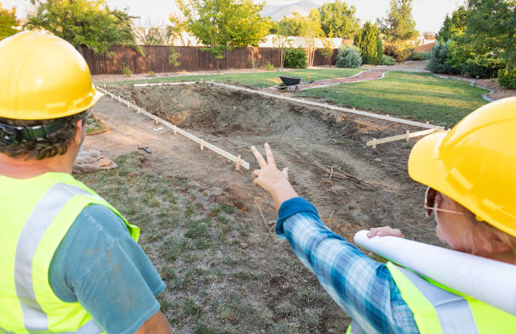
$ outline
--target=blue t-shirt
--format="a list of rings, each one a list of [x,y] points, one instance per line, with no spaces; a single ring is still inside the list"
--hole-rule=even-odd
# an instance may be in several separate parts
[[[165,285],[154,267],[144,252],[129,234],[125,222],[108,208],[102,205],[93,204],[87,207],[80,213],[62,241],[55,253],[50,266],[49,281],[54,292],[59,299],[66,302],[79,302],[105,331],[110,334],[120,334],[133,333],[140,328],[142,324],[159,311],[160,306],[155,296],[164,290]]]

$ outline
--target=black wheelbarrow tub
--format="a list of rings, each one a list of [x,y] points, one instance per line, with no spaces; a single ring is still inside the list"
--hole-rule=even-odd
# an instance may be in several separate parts
[[[297,77],[279,76],[283,83],[287,86],[297,85],[300,83],[301,79],[302,78]]]

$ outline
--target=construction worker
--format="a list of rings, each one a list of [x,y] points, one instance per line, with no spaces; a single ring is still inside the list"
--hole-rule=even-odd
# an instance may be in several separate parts
[[[279,211],[276,231],[279,237],[288,240],[297,256],[318,278],[321,284],[338,304],[353,320],[348,333],[480,333],[516,333],[516,316],[469,297],[452,292],[448,288],[426,280],[410,271],[393,265],[376,262],[365,255],[356,247],[331,231],[321,221],[315,207],[306,200],[299,197],[288,181],[288,170],[278,171],[270,147],[265,144],[266,160],[255,147],[251,147],[261,168],[253,172],[255,185],[260,185],[271,194]],[[516,98],[508,98],[484,106],[466,117],[450,131],[432,134],[419,141],[412,149],[408,163],[408,170],[411,178],[429,187],[426,193],[425,208],[427,214],[435,214],[438,237],[453,249],[516,265],[516,197],[513,193],[516,188]],[[400,231],[386,227],[371,230],[367,236],[385,235],[402,236]]]
[[[3,40],[0,44],[0,228],[0,333],[171,333],[169,324],[159,310],[160,306],[155,297],[165,286],[152,264],[137,244],[139,229],[126,221],[118,211],[85,185],[71,177],[73,164],[85,137],[85,121],[88,111],[102,95],[92,85],[89,69],[83,58],[68,42],[51,35],[33,32],[23,32]]]

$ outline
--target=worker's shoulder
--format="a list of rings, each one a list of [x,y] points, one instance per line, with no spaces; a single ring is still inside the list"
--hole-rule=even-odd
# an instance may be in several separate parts
[[[108,237],[119,237],[128,235],[127,231],[127,227],[123,219],[120,217],[108,207],[100,204],[91,204],[86,206],[76,218],[71,228],[71,229],[80,234],[85,234],[100,233]]]

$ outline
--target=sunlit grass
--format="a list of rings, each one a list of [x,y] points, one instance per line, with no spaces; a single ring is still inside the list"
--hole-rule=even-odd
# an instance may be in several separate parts
[[[480,95],[488,92],[487,90],[472,86],[467,81],[437,78],[431,74],[425,74],[401,72],[388,72],[384,79],[345,84],[321,88],[312,89],[301,92],[302,95],[326,98],[334,103],[359,109],[371,110],[392,115],[401,116],[438,125],[452,126],[469,113],[487,103]]]
[[[195,81],[233,82],[259,88],[275,86],[281,83],[280,75],[299,77],[305,82],[311,80],[333,79],[352,76],[363,70],[359,69],[353,69],[333,68],[331,69],[311,69],[287,71],[276,71],[248,73],[227,73],[204,75],[188,75],[163,77],[135,80],[123,81],[123,84],[168,82]],[[121,82],[112,83],[106,85],[120,84]]]

